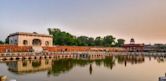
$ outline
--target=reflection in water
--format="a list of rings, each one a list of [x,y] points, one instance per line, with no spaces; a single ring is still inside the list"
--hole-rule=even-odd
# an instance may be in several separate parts
[[[75,62],[71,59],[62,59],[64,60],[60,59],[62,60],[54,60],[52,64],[52,69],[51,69],[48,71],[48,75],[52,74],[53,75],[57,76],[62,73],[68,72],[69,71],[74,67],[74,63],[71,62]]]
[[[9,69],[9,71],[20,74],[21,73],[27,73],[43,71],[43,70],[48,71],[48,76],[52,75],[55,76],[59,76],[61,74],[68,72],[73,68],[76,66],[84,67],[88,65],[89,67],[89,72],[91,76],[93,73],[93,69],[92,64],[94,63],[98,66],[103,66],[110,69],[111,70],[115,67],[116,63],[124,65],[126,68],[128,64],[139,64],[144,62],[145,61],[145,57],[143,56],[136,56],[122,55],[124,56],[116,55],[118,56],[113,56],[107,57],[100,59],[96,59],[96,61],[93,57],[93,60],[89,59],[61,59],[57,60],[51,59],[32,60],[26,60],[12,61],[7,63],[7,65]],[[165,61],[164,58],[156,58],[158,62],[163,62]],[[153,57],[147,57],[150,59]]]
[[[144,56],[128,56],[130,55],[122,56],[119,55],[115,57],[118,61],[119,64],[124,64],[125,68],[127,65],[127,63],[136,64],[143,63],[145,59]]]
[[[149,56],[149,61],[151,61],[151,56]]]
[[[112,69],[115,64],[115,59],[114,61],[113,57],[107,57],[100,62],[103,62],[104,64],[104,66],[109,68]]]
[[[92,69],[93,71],[92,66],[92,65],[91,63],[89,68],[90,76],[92,73]]]
[[[158,63],[162,63],[165,62],[165,58],[158,57],[160,58],[156,58]]]
[[[7,65],[8,66],[10,71],[20,74],[18,73],[25,73],[36,72],[45,70],[50,69],[51,69],[52,64],[52,60],[50,59],[42,59],[40,60],[22,60],[24,61],[21,60],[8,62]]]

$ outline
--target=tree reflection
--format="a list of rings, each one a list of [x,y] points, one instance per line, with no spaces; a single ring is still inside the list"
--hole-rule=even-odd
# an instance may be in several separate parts
[[[32,67],[37,67],[41,66],[41,62],[37,60],[32,62]]]
[[[124,64],[126,67],[128,62],[129,63],[134,64],[143,63],[145,59],[145,57],[140,55],[141,56],[129,55],[119,55],[114,57],[116,58],[118,63],[120,64]]]
[[[157,60],[158,63],[164,63],[165,62],[165,58],[163,57],[158,57]]]
[[[67,72],[73,68],[74,64],[72,59],[64,59],[62,60],[57,60],[52,62],[52,68],[53,69],[49,70],[48,74],[52,74],[56,76],[57,76],[62,73]]]
[[[52,63],[52,69],[48,71],[48,75],[53,74],[51,75],[58,76],[62,73],[64,73],[70,71],[73,67],[77,66],[84,67],[87,65],[89,65],[89,70],[90,74],[92,74],[93,68],[92,67],[92,63],[94,63],[94,61],[97,65],[101,65],[103,63],[105,67],[107,67],[111,69],[112,69],[115,64],[115,60],[114,62],[113,57],[108,57],[110,58],[106,58],[101,60],[88,60],[74,59],[68,59],[54,60]]]
[[[95,59],[95,63],[97,66],[101,66],[102,64],[102,59],[97,59],[96,61]]]
[[[115,64],[115,59],[114,61],[113,57],[106,57],[103,61],[105,67],[107,67],[111,69],[112,69]]]

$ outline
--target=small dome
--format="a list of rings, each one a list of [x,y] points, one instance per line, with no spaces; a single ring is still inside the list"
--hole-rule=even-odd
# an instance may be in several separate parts
[[[135,44],[135,40],[132,38],[130,41],[131,44]]]
[[[135,42],[133,38],[129,41],[131,42]]]
[[[39,34],[37,32],[33,32],[33,34]]]

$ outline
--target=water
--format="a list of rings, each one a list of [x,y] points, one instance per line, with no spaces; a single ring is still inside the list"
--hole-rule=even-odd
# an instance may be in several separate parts
[[[47,59],[37,60],[11,61],[0,63],[0,75],[5,75],[10,79],[15,79],[18,81],[158,81],[159,76],[164,76],[166,71],[166,61],[165,63],[166,58],[152,57],[129,56],[114,56],[109,58],[101,59],[83,59],[85,60],[77,59],[65,59],[57,60]]]

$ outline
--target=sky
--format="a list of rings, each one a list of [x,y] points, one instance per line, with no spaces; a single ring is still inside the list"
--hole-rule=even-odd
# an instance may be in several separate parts
[[[10,33],[19,32],[36,32],[44,34],[48,34],[47,28],[58,28],[62,30],[70,33],[77,36],[83,35],[91,37],[101,36],[112,35],[117,38],[122,38],[129,42],[131,38],[135,39],[136,43],[144,43],[148,44],[159,43],[166,43],[166,0],[0,0],[0,40],[4,40]]]

